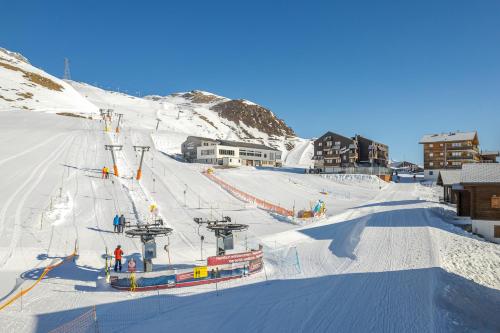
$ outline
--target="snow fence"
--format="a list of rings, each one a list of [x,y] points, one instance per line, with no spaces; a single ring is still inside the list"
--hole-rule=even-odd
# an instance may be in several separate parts
[[[62,325],[53,330],[49,331],[49,333],[84,333],[99,332],[99,329],[97,321],[96,307],[94,305],[91,309],[85,312],[78,317],[73,320]]]
[[[211,284],[205,284],[182,288],[160,289],[141,292],[139,296],[135,297],[130,293],[116,292],[123,297],[115,302],[96,305],[90,309],[88,308],[82,309],[82,314],[76,318],[49,332],[52,333],[79,332],[119,332],[123,330],[140,330],[142,322],[160,316],[164,318],[166,327],[168,327],[169,313],[177,309],[190,306],[195,302],[203,302],[207,307],[216,306],[226,297],[230,299],[241,296],[241,303],[245,302],[246,290],[243,294],[240,288],[252,285],[256,288],[273,288],[273,281],[294,278],[301,273],[299,257],[296,247],[276,244],[277,246],[264,246],[264,256],[265,262],[264,269],[258,273],[240,278]]]
[[[59,263],[50,265],[45,268],[42,273],[32,285],[25,289],[23,288],[17,293],[4,303],[5,304],[0,305],[0,311],[8,307],[17,300],[21,298],[28,293],[52,270],[57,267],[74,258],[77,254],[77,244],[75,241],[75,248],[73,253],[62,260]]]
[[[268,202],[262,199],[260,199],[233,186],[225,182],[209,172],[203,172],[203,174],[211,180],[219,185],[224,189],[237,198],[244,201],[254,204],[260,208],[264,209],[286,217],[295,216],[293,211],[274,204]]]

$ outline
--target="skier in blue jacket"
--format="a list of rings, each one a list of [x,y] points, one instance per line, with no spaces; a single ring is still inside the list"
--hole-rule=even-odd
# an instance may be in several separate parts
[[[116,214],[113,220],[114,232],[120,232],[120,225],[119,216],[117,215]]]

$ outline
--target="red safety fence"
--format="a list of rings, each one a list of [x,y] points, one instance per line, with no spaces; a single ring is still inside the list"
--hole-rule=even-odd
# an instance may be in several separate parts
[[[258,198],[252,195],[242,191],[218,178],[210,172],[204,172],[203,174],[210,179],[219,185],[224,189],[236,197],[242,200],[247,202],[252,203],[263,209],[276,213],[283,216],[294,216],[294,211],[279,206]]]

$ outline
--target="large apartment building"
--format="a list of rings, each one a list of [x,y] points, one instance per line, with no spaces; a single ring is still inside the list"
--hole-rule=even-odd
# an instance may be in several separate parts
[[[194,136],[189,136],[181,146],[181,151],[183,156],[187,161],[201,163],[229,166],[238,166],[242,165],[253,166],[269,166],[278,167],[282,166],[281,155],[281,151],[261,144],[255,144],[251,143],[207,138]]]
[[[388,163],[388,146],[363,137],[359,135],[352,137],[346,137],[336,133],[329,131],[314,141],[314,153],[313,157],[315,169],[321,172],[334,172],[335,169],[340,168],[366,166],[386,167]]]
[[[389,158],[388,153],[388,146],[384,144],[365,138],[359,135],[354,136],[354,140],[357,144],[358,148],[358,163],[363,164],[373,164],[379,166],[387,166]]]
[[[481,155],[479,149],[479,141],[477,132],[452,132],[448,133],[424,135],[420,141],[423,146],[424,162],[424,175],[425,179],[433,180],[437,179],[440,170],[449,169],[461,169],[463,164],[468,163],[476,163],[481,161]]]

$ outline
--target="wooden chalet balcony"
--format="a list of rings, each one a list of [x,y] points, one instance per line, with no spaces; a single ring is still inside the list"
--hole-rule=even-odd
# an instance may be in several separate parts
[[[474,157],[472,156],[449,156],[448,155],[447,160],[474,160]]]
[[[463,145],[458,147],[454,147],[450,145],[446,147],[446,150],[451,151],[472,151],[479,152],[479,148],[477,146],[467,145]],[[443,149],[444,151],[444,148]]]

